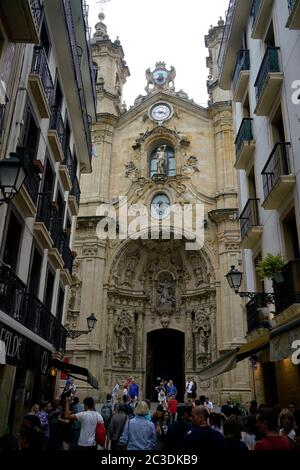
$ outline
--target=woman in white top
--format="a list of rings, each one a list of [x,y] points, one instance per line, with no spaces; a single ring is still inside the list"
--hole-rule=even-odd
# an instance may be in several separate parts
[[[97,446],[95,438],[95,435],[97,423],[103,423],[103,419],[100,413],[96,412],[94,409],[94,400],[92,397],[88,397],[83,400],[84,410],[86,411],[74,414],[70,414],[69,405],[71,403],[71,399],[69,397],[66,401],[65,418],[71,421],[75,420],[79,421],[81,425],[79,441],[78,442],[78,449],[91,450],[97,450]]]

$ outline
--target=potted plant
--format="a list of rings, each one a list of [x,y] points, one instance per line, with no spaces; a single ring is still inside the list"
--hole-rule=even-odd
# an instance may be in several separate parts
[[[257,263],[256,271],[260,279],[263,280],[267,278],[271,280],[275,280],[277,282],[283,282],[284,279],[282,273],[284,267],[286,263],[284,259],[279,255],[274,255],[268,252],[267,255]]]

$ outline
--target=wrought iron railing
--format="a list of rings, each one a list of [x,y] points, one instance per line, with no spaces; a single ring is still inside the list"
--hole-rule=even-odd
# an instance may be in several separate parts
[[[236,154],[238,156],[244,142],[249,142],[253,140],[252,125],[253,118],[244,118],[239,129],[235,142]]]
[[[247,326],[247,334],[251,333],[255,329],[264,327],[265,328],[269,328],[269,321],[263,310],[268,308],[267,298],[265,293],[256,293],[255,297],[246,304]]]
[[[260,68],[254,85],[256,92],[256,98],[258,102],[260,98],[268,77],[269,73],[280,72],[279,57],[279,47],[271,47],[269,46],[266,51]]]
[[[65,329],[51,313],[41,301],[31,293],[26,291],[27,289],[26,285],[6,266],[0,266],[0,309],[5,313],[53,345],[55,349],[63,351],[65,349],[66,333]]]
[[[71,195],[75,196],[77,201],[78,207],[80,202],[80,197],[81,193],[79,183],[77,178],[75,175],[75,178],[73,180],[73,185],[70,194]]]
[[[261,4],[262,0],[253,0],[252,6],[251,7],[251,11],[250,15],[251,15],[253,23],[252,23],[254,26]]]
[[[78,92],[82,113],[84,129],[88,148],[89,155],[90,159],[92,155],[92,148],[90,127],[89,116],[88,116],[83,83],[81,68],[81,61],[82,49],[77,45],[72,14],[70,0],[64,0],[64,5],[65,15],[67,26],[70,44],[72,53],[74,70],[76,79]]]
[[[75,165],[74,161],[69,145],[66,145],[65,147],[64,156],[63,165],[67,166],[69,171],[69,175],[72,183],[75,177]]]
[[[58,249],[60,253],[62,249],[63,233],[62,229],[63,223],[61,216],[60,218],[57,211],[53,209],[52,212],[50,224],[50,234],[53,241],[53,243],[54,247]]]
[[[238,52],[234,71],[232,76],[233,88],[235,90],[241,71],[251,70],[250,69],[250,59],[249,50],[245,49],[243,49]]]
[[[300,303],[300,257],[287,263],[283,269],[282,274],[283,278],[283,282],[277,282],[273,279],[273,288],[275,296],[275,300],[276,314],[280,313],[292,305],[296,303]]]
[[[2,136],[4,129],[5,116],[7,103],[3,104],[0,104],[0,141],[2,138]]]
[[[300,1],[298,0],[288,0],[288,6],[289,12],[291,15],[293,11],[296,3]]]
[[[240,219],[241,235],[242,240],[248,232],[249,232],[250,228],[255,226],[259,226],[259,214],[258,205],[259,199],[249,199],[242,213],[239,218]]]
[[[41,24],[42,16],[43,9],[41,5],[40,0],[29,0],[33,19],[34,21],[37,32],[39,32],[40,24]]]
[[[71,254],[71,250],[69,246],[70,241],[70,237],[65,235],[64,235],[63,239],[62,250],[62,256],[64,263],[64,268],[68,269],[70,273],[71,274],[72,274],[73,262],[74,259],[72,255]]]
[[[286,142],[281,142],[276,144],[262,172],[263,185],[263,189],[265,198],[269,195],[281,175],[286,175],[290,174],[289,155],[290,143]]]
[[[36,221],[39,222],[43,222],[49,231],[50,231],[52,212],[52,206],[50,198],[50,193],[46,192],[48,193],[39,193],[38,205]]]
[[[50,130],[54,130],[57,132],[58,136],[62,149],[64,149],[65,145],[65,137],[66,133],[64,123],[61,115],[60,108],[57,106],[52,106],[51,111],[51,115],[49,128]]]
[[[34,52],[31,73],[39,75],[41,79],[47,100],[49,105],[51,105],[54,91],[53,81],[49,70],[47,57],[45,52],[43,46],[34,46]]]
[[[37,203],[38,195],[40,182],[41,180],[37,167],[34,163],[36,157],[35,152],[30,150],[25,147],[17,147],[17,153],[21,161],[23,161],[25,167],[27,171],[27,175],[24,181],[24,184],[35,206]]]
[[[236,0],[230,0],[227,12],[226,13],[226,18],[221,44],[217,61],[219,70],[223,69],[222,68],[228,44],[229,37],[232,23],[233,15],[236,4]]]
[[[92,86],[93,95],[94,101],[95,104],[96,102],[96,87],[94,69],[92,54],[91,45],[91,27],[90,27],[88,22],[89,6],[86,2],[86,0],[82,0],[82,5],[84,16],[86,35],[87,42],[87,46],[89,62],[89,68]]]

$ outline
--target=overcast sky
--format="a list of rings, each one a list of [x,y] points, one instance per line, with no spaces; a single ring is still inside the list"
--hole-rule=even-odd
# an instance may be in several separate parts
[[[145,94],[144,88],[146,84],[145,71],[149,66],[152,72],[157,61],[164,61],[168,70],[172,64],[176,69],[175,87],[177,91],[182,89],[199,104],[207,105],[206,81],[208,73],[206,66],[206,58],[208,54],[204,44],[204,37],[208,32],[210,25],[216,25],[220,16],[224,17],[230,0],[185,0],[181,2],[174,0],[112,0],[104,5],[105,22],[110,39],[114,40],[119,36],[131,74],[124,88],[124,99],[128,107],[133,104],[135,98],[140,94]],[[94,27],[98,20],[98,15],[101,10],[101,4],[94,0],[86,0],[89,5],[89,23],[94,34]]]

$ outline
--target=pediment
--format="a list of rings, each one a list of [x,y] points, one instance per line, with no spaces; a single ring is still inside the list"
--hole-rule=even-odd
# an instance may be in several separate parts
[[[197,104],[191,100],[186,99],[172,93],[162,92],[156,92],[145,96],[141,102],[133,106],[119,118],[119,126],[121,127],[141,117],[144,122],[148,120],[154,124],[154,122],[149,120],[148,112],[150,107],[159,102],[165,102],[170,104],[174,109],[174,114],[173,118],[178,118],[179,120],[182,116],[178,117],[178,113],[183,114],[189,114],[201,120],[209,120],[210,118],[209,110]]]

